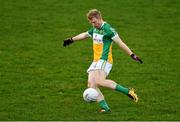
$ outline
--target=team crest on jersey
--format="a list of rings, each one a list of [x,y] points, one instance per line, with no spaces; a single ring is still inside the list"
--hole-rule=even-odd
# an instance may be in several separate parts
[[[103,30],[100,30],[99,33],[102,34],[103,34]]]
[[[93,35],[93,39],[94,43],[103,43],[103,35],[98,34],[94,33]]]

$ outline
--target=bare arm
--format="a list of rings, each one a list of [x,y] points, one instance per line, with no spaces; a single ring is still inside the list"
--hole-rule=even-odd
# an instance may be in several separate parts
[[[113,41],[118,44],[119,47],[129,55],[130,55],[132,59],[141,63],[142,65],[143,62],[139,57],[134,54],[133,53],[129,48],[121,39],[118,35],[117,37],[114,38]]]
[[[63,40],[64,41],[63,46],[66,47],[66,46],[71,44],[75,41],[83,40],[89,37],[89,36],[88,32],[85,32],[81,33],[73,37]]]
[[[75,41],[83,40],[89,37],[89,36],[88,32],[85,32],[81,33],[76,36],[72,37],[72,40]]]
[[[125,43],[123,42],[119,36],[116,37],[112,40],[117,44],[118,44],[119,47],[129,55],[132,55],[133,53]]]

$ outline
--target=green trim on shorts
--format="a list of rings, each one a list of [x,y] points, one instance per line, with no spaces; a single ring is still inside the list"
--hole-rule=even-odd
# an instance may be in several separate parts
[[[101,69],[105,69],[106,63],[107,61],[104,60],[101,66]]]

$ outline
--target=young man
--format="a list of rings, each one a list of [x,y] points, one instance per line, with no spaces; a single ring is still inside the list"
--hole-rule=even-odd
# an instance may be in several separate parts
[[[113,62],[112,53],[112,43],[114,42],[123,50],[133,59],[142,63],[142,62],[139,57],[136,56],[120,38],[116,31],[106,22],[104,21],[102,17],[101,12],[96,9],[92,9],[87,13],[87,17],[90,23],[93,27],[88,31],[80,34],[71,38],[64,40],[64,42],[63,46],[65,47],[70,44],[76,41],[85,39],[91,37],[93,38],[93,43],[94,59],[88,70],[87,69],[88,75],[88,87],[94,88],[98,91],[99,95],[97,100],[101,109],[100,108],[100,112],[107,112],[111,110],[105,100],[103,95],[98,87],[104,87],[112,89],[122,93],[128,96],[136,102],[138,102],[138,98],[136,93],[134,89],[132,88],[129,89],[118,84],[114,81],[106,78],[108,75],[112,67]]]

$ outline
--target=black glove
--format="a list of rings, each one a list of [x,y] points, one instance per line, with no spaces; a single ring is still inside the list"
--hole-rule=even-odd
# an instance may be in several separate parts
[[[141,59],[137,56],[135,54],[131,54],[131,58],[136,61],[138,61],[142,64],[143,63]]]
[[[65,47],[70,44],[74,42],[72,38],[67,38],[69,39],[65,39],[63,45]]]

